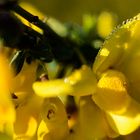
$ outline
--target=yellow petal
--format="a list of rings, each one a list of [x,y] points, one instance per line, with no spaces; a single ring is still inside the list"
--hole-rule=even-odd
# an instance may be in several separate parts
[[[42,105],[42,109],[40,111],[41,117],[45,122],[49,130],[51,130],[55,129],[59,127],[59,125],[63,125],[67,127],[68,127],[68,121],[66,113],[65,107],[61,100],[57,97],[52,97],[54,98],[45,99],[43,104]]]
[[[1,91],[5,90],[3,91],[9,91],[10,86],[13,74],[12,73],[12,69],[10,69],[8,62],[8,60],[5,56],[0,53],[0,87]]]
[[[120,114],[116,114],[111,112],[107,112],[107,117],[108,121],[110,124],[113,130],[122,135],[126,135],[131,133],[137,129],[139,127],[140,123],[140,105],[136,102],[133,100],[131,100],[131,102],[124,113]]]
[[[0,118],[0,124],[2,124],[10,122],[14,122],[15,118],[15,114],[14,105],[12,104],[10,92],[10,87],[12,76],[12,71],[9,67],[8,61],[7,61],[6,57],[4,57],[1,53],[0,55],[0,115],[1,113]]]
[[[129,104],[130,98],[127,92],[127,82],[125,77],[122,73],[115,70],[109,70],[103,74],[100,79],[98,83],[96,92],[97,93],[93,94],[92,98],[98,106],[102,109],[106,111],[107,110],[111,111],[118,112],[124,111],[128,104]]]
[[[43,97],[51,97],[61,95],[73,95],[77,96],[88,95],[94,93],[96,88],[96,81],[95,76],[92,71],[91,69],[86,66],[83,66],[81,69],[77,70],[74,71],[70,76],[63,79],[49,80],[50,81],[40,82],[36,82],[33,84],[33,88],[36,94]]]
[[[36,71],[38,63],[37,62],[33,62],[30,64],[28,64],[25,62],[22,68],[22,69],[19,74],[15,76],[12,80],[12,85],[10,91],[16,95],[17,96],[22,96],[24,99],[29,93],[33,93],[32,85],[33,83],[36,79]],[[28,94],[26,94],[27,92]]]
[[[28,101],[31,103],[26,103],[22,105],[19,106],[16,110],[16,120],[14,124],[14,138],[17,139],[30,139],[35,135],[37,128],[38,124],[38,120],[39,114],[38,106],[36,106],[36,102],[32,102],[32,100]],[[34,108],[33,106],[34,104]],[[38,105],[38,102],[37,103]]]
[[[68,130],[68,121],[66,113],[65,107],[61,100],[57,97],[53,98],[45,99],[43,104],[42,107],[40,114],[41,114],[41,119],[44,120],[44,121],[46,125],[47,129],[43,132],[45,135],[44,137],[47,139],[48,136],[49,138],[50,136],[51,140],[60,140],[64,139],[66,135],[67,135],[69,131]],[[48,128],[49,134],[45,134]]]
[[[37,134],[37,140],[45,140],[45,137],[47,140],[51,140],[50,136],[49,131],[44,120],[42,120],[39,125],[38,127]]]
[[[58,80],[53,80],[41,82],[36,82],[33,84],[33,88],[35,92],[38,96],[45,97],[54,97],[60,95],[66,95],[72,93],[73,91],[72,87],[68,84],[64,83],[64,80],[60,80],[62,79]]]
[[[79,117],[80,125],[83,135],[86,135],[84,136],[88,139],[100,138],[104,138],[107,134],[107,131],[108,127],[102,111],[98,108],[94,102],[92,101],[91,96],[83,96],[85,97],[81,97],[80,101],[79,112]]]
[[[68,77],[64,79],[65,83],[67,83],[71,85],[73,89],[74,92],[73,95],[83,96],[93,94],[95,92],[96,88],[97,81],[95,76],[91,69],[88,66],[84,65],[80,68],[82,69],[76,70]]]
[[[38,128],[39,116],[41,107],[44,100],[44,99],[41,98],[37,96],[33,93],[27,93],[31,95],[26,99],[27,100],[23,102],[17,106],[16,111],[16,120],[14,124],[14,138],[21,139],[32,139],[36,134],[37,128]]]

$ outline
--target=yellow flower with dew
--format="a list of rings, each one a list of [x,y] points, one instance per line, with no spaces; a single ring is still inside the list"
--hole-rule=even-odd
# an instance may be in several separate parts
[[[140,42],[139,41],[140,18],[139,14],[131,20],[129,20],[121,26],[116,29],[109,37],[104,43],[96,58],[95,62],[93,66],[93,70],[96,74],[99,80],[98,85],[98,89],[96,94],[93,94],[93,99],[96,103],[98,105],[104,110],[106,110],[108,121],[114,130],[123,135],[129,134],[139,127],[140,123],[140,116],[139,91],[138,93],[139,88],[139,84],[140,72],[138,71],[139,65]],[[115,106],[121,108],[119,109],[115,108]],[[109,107],[108,109],[105,107]],[[111,95],[112,92],[112,97]]]
[[[37,82],[33,84],[33,88],[36,94],[43,97],[48,97],[62,95],[70,95],[79,96],[92,95],[92,99],[95,103],[95,107],[98,106],[101,110],[106,118],[105,121],[110,127],[109,130],[113,129],[110,135],[106,130],[102,132],[103,136],[107,135],[113,138],[115,133],[123,135],[126,135],[133,132],[139,127],[140,123],[140,106],[139,101],[140,97],[139,93],[140,89],[139,90],[139,85],[140,71],[139,73],[140,61],[140,43],[139,39],[140,33],[139,34],[140,24],[140,15],[137,16],[118,27],[108,38],[104,43],[97,56],[95,61],[93,65],[93,72],[89,67],[85,66],[80,69],[75,71],[69,76],[62,79],[51,80],[44,82]],[[99,138],[99,135],[96,134],[92,137]],[[85,112],[89,110],[86,108]],[[80,112],[78,116],[81,116]]]

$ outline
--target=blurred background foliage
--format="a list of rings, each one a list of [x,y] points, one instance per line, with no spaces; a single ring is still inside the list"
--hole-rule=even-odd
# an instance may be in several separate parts
[[[119,23],[127,19],[125,18],[130,18],[134,16],[139,12],[139,8],[140,2],[139,0],[100,0],[40,0],[42,1],[36,0],[20,0],[26,2],[27,2],[34,5],[34,6],[42,12],[46,14],[47,16],[51,16],[58,19],[59,20],[65,22],[72,21],[70,22],[82,23],[82,20],[83,14],[99,14],[103,11],[107,11],[115,13],[117,15]]]

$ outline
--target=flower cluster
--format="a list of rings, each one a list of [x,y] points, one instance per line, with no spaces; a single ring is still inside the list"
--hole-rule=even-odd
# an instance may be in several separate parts
[[[138,14],[137,16],[123,24],[117,28],[113,32],[104,43],[97,56],[93,65],[93,72],[89,67],[85,66],[78,70],[76,70],[69,76],[62,79],[52,80],[41,83],[42,82],[36,82],[32,85],[36,93],[36,94],[43,97],[63,95],[71,95],[76,97],[76,99],[78,95],[78,110],[79,108],[78,116],[78,120],[74,129],[79,132],[83,139],[102,138],[106,136],[113,137],[120,135],[126,135],[131,133],[139,127],[140,123],[139,85],[139,78],[140,74],[139,69],[139,51],[140,53],[139,44],[139,31],[140,19]],[[78,140],[78,137],[74,138]]]
[[[48,34],[37,32],[38,29],[32,30],[25,30],[26,24],[24,27],[20,38],[22,42],[14,41],[19,45],[18,48],[10,46],[7,51],[5,40],[6,36],[2,34],[0,42],[0,126],[0,139],[5,140],[81,140],[104,139],[108,138],[112,139],[122,135],[127,135],[135,131],[140,125],[140,86],[139,88],[140,73],[139,69],[140,65],[140,43],[139,39],[140,33],[140,15],[137,16],[118,27],[109,35],[100,49],[91,67],[92,61],[86,62],[84,56],[89,59],[91,58],[86,55],[90,52],[84,54],[84,45],[93,51],[90,43],[82,40],[86,38],[84,33],[77,34],[81,29],[78,30],[78,25],[76,28],[66,31],[67,36],[69,39],[61,37],[48,27]],[[50,62],[53,56],[57,60],[51,63],[59,62],[59,70],[58,75],[52,78],[49,69],[52,67],[45,63]],[[93,25],[84,27],[88,34],[93,26]],[[85,20],[92,24],[92,18],[87,16]],[[24,50],[22,47],[23,40],[29,42],[24,44],[27,48]],[[59,51],[58,47],[68,44],[66,49],[62,47]],[[47,48],[50,44],[53,54],[52,56],[48,48]],[[75,45],[73,51],[68,50],[71,45]],[[72,69],[64,75],[65,68]],[[106,31],[102,33],[99,30],[103,37],[106,36]],[[33,45],[30,50],[27,44]],[[109,14],[103,13],[106,15],[110,18]],[[5,13],[11,17],[9,13]],[[15,33],[11,30],[11,34]],[[43,38],[47,37],[47,41]],[[74,58],[77,62],[73,62]],[[81,62],[85,63],[81,66]],[[71,111],[68,110],[70,107]],[[12,20],[16,21],[17,19]]]

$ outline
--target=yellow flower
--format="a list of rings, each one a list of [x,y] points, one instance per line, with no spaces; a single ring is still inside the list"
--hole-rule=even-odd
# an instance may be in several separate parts
[[[48,97],[62,95],[70,95],[79,96],[92,95],[92,101],[95,102],[95,109],[97,105],[99,109],[100,108],[103,115],[106,118],[105,121],[108,126],[109,134],[105,129],[103,133],[102,131],[102,136],[106,136],[114,137],[115,133],[123,135],[126,135],[134,131],[139,127],[140,123],[140,103],[139,105],[140,97],[139,93],[140,91],[140,70],[139,72],[140,64],[140,43],[139,38],[140,34],[139,29],[140,31],[140,20],[138,15],[131,20],[116,29],[108,38],[104,43],[97,56],[95,61],[93,65],[93,72],[89,67],[85,66],[80,69],[75,71],[69,76],[63,79],[59,79],[42,82],[37,82],[33,84],[33,88],[36,94],[43,97]],[[98,133],[95,133],[94,138],[99,138]],[[98,121],[99,116],[95,119]],[[85,113],[89,110],[85,109]],[[78,116],[81,116],[80,112]],[[86,123],[82,126],[84,127]],[[95,125],[91,124],[87,123],[90,125]],[[94,118],[94,114],[92,117]]]
[[[31,139],[35,137],[38,126],[39,120],[39,115],[41,107],[42,104],[44,99],[39,97],[38,96],[34,94],[32,87],[33,82],[35,82],[36,78],[36,72],[38,64],[36,61],[34,61],[30,64],[24,62],[22,69],[19,74],[12,78],[11,92],[17,97],[17,99],[13,99],[16,109],[16,118],[13,128],[14,126],[14,139]]]
[[[139,84],[140,74],[139,69],[140,63],[140,43],[139,38],[140,32],[139,34],[140,26],[140,15],[138,15],[115,30],[104,43],[96,58],[95,62],[93,66],[93,70],[99,80],[98,85],[98,89],[92,98],[96,103],[99,106],[105,111],[108,117],[108,121],[113,129],[120,134],[124,135],[128,134],[132,132],[138,128],[140,124],[140,105],[139,103],[140,99],[139,90],[140,92]]]
[[[2,54],[0,54],[0,90],[1,88],[0,97],[1,95],[0,102],[0,139],[6,140],[21,139],[29,138],[29,139],[35,136],[37,129],[38,125],[40,108],[42,104],[44,99],[43,99],[39,97],[34,94],[32,89],[32,85],[36,78],[36,73],[37,65],[39,65],[35,62],[32,62],[30,65],[25,62],[23,67],[20,73],[16,76],[13,75],[13,73],[12,69],[10,69],[8,62],[8,58],[6,57]],[[17,98],[13,98],[12,102],[11,94],[15,96]]]
[[[8,139],[12,139],[13,131],[13,124],[15,121],[15,111],[14,106],[11,100],[10,90],[9,90],[12,79],[12,73],[9,67],[8,62],[8,61],[4,55],[0,53],[0,133],[1,131],[0,135],[0,139],[3,138]]]

